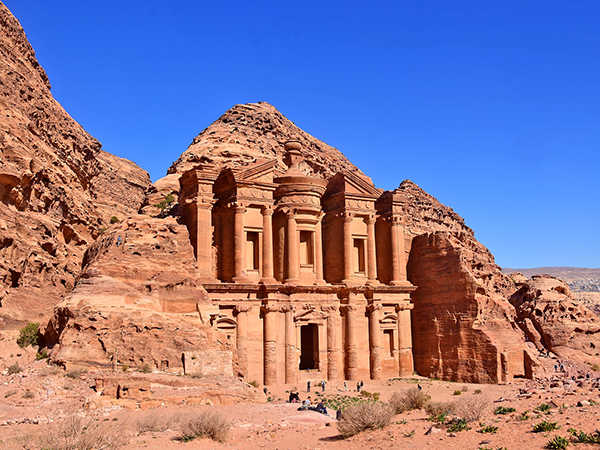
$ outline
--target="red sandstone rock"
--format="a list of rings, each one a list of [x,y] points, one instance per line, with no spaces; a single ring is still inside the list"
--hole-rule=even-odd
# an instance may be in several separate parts
[[[600,363],[600,319],[573,297],[567,284],[562,281],[548,275],[534,276],[529,280],[519,283],[519,289],[510,297],[510,301],[515,307],[517,312],[519,325],[534,343],[540,348],[546,348],[563,358],[567,358],[582,362]]]
[[[413,239],[408,268],[409,280],[419,288],[412,294],[412,300],[415,305],[413,312],[413,351],[416,371],[421,375],[445,380],[485,383],[506,381],[515,375],[526,375],[530,370],[529,358],[525,358],[524,353],[526,349],[522,334],[515,324],[515,313],[511,304],[495,290],[489,279],[495,275],[492,270],[483,278],[481,271],[473,272],[471,264],[482,256],[466,242],[459,239],[466,236],[439,231],[418,236]]]
[[[59,304],[45,334],[47,342],[59,342],[52,352],[52,359],[59,364],[110,368],[117,364],[135,367],[147,364],[151,367],[178,372],[182,370],[182,353],[197,352],[207,348],[229,351],[226,345],[218,342],[219,336],[210,329],[210,316],[202,316],[202,312],[211,309],[203,307],[207,295],[199,283],[195,260],[186,228],[171,218],[159,219],[142,216],[135,216],[109,228],[88,250],[76,288],[69,297]]]
[[[81,128],[52,97],[46,73],[39,64],[21,26],[4,5],[0,3],[0,106],[2,113],[0,122],[0,328],[13,325],[15,320],[32,320],[49,314],[56,303],[72,289],[85,249],[109,222],[111,215],[121,218],[137,211],[143,201],[145,189],[150,185],[148,174],[133,163],[102,151],[100,143]]]

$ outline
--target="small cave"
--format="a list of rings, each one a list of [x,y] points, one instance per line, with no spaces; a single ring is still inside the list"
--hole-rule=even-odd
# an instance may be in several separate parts
[[[11,287],[13,288],[17,288],[19,284],[20,279],[22,274],[19,272],[9,269],[11,282]]]

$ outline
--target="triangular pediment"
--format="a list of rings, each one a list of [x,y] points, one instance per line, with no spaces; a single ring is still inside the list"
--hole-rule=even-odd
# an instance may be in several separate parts
[[[277,165],[277,160],[265,160],[267,161],[258,162],[255,164],[236,173],[235,176],[236,180],[241,181],[246,181],[263,182],[272,183],[274,175],[274,170]]]
[[[355,194],[372,197],[374,198],[379,197],[382,191],[376,188],[368,177],[362,177],[351,172],[339,172],[331,178],[330,177],[326,195],[331,195],[343,192],[349,194]]]

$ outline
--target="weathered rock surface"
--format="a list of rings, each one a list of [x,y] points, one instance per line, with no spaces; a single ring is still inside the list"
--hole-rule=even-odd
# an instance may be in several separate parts
[[[52,351],[52,359],[59,364],[107,368],[117,365],[136,367],[147,364],[151,367],[178,372],[182,370],[182,354],[208,348],[226,351],[230,351],[210,326],[210,316],[201,317],[206,293],[197,279],[196,264],[187,229],[172,218],[161,219],[144,216],[134,216],[108,229],[88,250],[77,285],[71,295],[58,305],[45,333],[46,341],[58,343]]]
[[[404,209],[407,220],[405,227],[406,248],[408,252],[407,278],[418,288],[412,296],[415,307],[413,311],[413,349],[416,371],[421,375],[458,381],[483,382],[498,382],[528,371],[529,357],[524,358],[525,344],[522,334],[515,324],[516,315],[513,307],[506,299],[514,290],[514,285],[508,277],[502,274],[489,250],[475,239],[473,232],[453,210],[443,205],[410,180],[404,180],[395,192],[405,197]]]
[[[498,292],[493,279],[496,275],[494,265],[488,261],[486,266],[481,255],[468,234],[437,231],[416,236],[413,240],[408,267],[409,280],[419,288],[412,295],[414,306],[412,318],[415,370],[421,375],[441,379],[466,382],[493,383],[505,381],[516,375],[525,376],[530,370],[529,360],[524,357],[525,345],[523,336],[515,323],[515,311],[511,304]]]
[[[569,289],[567,283],[548,275],[534,276],[529,280],[519,283],[519,289],[510,297],[510,301],[516,309],[519,325],[532,342],[555,353],[559,356],[581,362],[600,363],[600,319],[574,298]]]
[[[15,325],[15,320],[30,320],[49,315],[57,302],[72,289],[85,249],[96,237],[100,229],[107,226],[111,216],[122,217],[138,211],[150,182],[148,174],[133,163],[102,151],[100,143],[81,128],[52,97],[48,77],[38,62],[21,26],[4,5],[0,4],[0,155],[0,327]]]

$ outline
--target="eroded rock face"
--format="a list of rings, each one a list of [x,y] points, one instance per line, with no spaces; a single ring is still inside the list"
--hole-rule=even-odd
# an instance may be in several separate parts
[[[523,336],[515,323],[515,313],[513,307],[504,297],[494,290],[494,285],[489,279],[495,276],[494,267],[487,267],[487,276],[483,277],[484,266],[479,266],[481,257],[476,248],[470,248],[468,235],[440,231],[416,236],[413,240],[408,269],[410,279],[418,288],[412,295],[414,306],[412,320],[415,369],[420,375],[447,380],[480,383],[495,383],[505,381],[516,375],[525,376],[530,369],[524,354],[525,348]],[[474,265],[478,267],[478,271],[473,270]]]
[[[138,215],[130,218],[110,228],[87,251],[83,268],[76,287],[69,297],[59,304],[45,334],[46,341],[58,343],[52,353],[52,359],[59,364],[110,368],[116,363],[135,367],[147,364],[152,368],[176,371],[182,370],[182,354],[208,348],[230,351],[217,334],[210,328],[209,317],[200,316],[207,296],[198,279],[195,260],[187,229],[172,218],[161,219]]]
[[[148,174],[133,163],[102,151],[100,143],[81,128],[52,97],[48,77],[38,62],[21,26],[4,5],[0,4],[0,158],[0,327],[48,316],[61,298],[73,288],[75,278],[81,266],[81,259],[86,248],[113,216],[121,218],[138,211],[150,182]]]
[[[600,363],[600,321],[596,315],[574,298],[569,289],[567,283],[548,275],[533,276],[530,280],[519,280],[519,289],[510,297],[510,301],[516,309],[519,325],[531,341],[540,349],[547,348],[561,357],[583,362]]]

